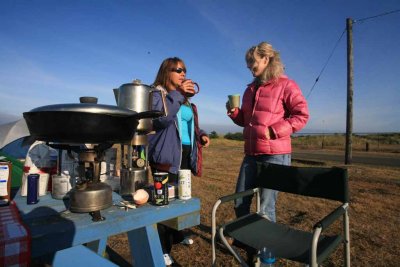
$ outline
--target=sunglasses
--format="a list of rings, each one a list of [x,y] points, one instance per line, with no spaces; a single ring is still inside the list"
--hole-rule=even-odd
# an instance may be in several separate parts
[[[186,73],[186,69],[184,68],[172,68],[171,71],[174,72],[178,73],[179,74],[183,72]]]

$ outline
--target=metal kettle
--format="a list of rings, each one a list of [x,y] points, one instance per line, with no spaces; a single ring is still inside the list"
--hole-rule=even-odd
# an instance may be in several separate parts
[[[159,93],[161,97],[163,105],[163,116],[167,116],[167,109],[164,96],[161,90],[155,88],[144,84],[142,84],[140,80],[135,80],[131,83],[127,83],[120,86],[119,88],[113,89],[115,98],[118,106],[132,110],[136,112],[152,111],[152,105],[153,93]],[[140,119],[137,127],[137,131],[143,133],[147,133],[152,131],[152,118],[147,118],[145,119]]]

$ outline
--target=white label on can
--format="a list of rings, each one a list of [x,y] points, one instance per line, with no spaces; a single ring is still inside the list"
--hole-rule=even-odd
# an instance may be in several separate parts
[[[9,167],[7,166],[0,166],[0,196],[6,196],[8,195],[8,191]]]
[[[53,197],[57,198],[61,198],[67,194],[70,190],[71,189],[70,176],[64,175],[53,175],[52,178],[52,193]]]
[[[179,185],[178,189],[179,199],[186,200],[191,198],[191,170],[185,169],[181,170],[179,170],[178,175],[178,181]]]

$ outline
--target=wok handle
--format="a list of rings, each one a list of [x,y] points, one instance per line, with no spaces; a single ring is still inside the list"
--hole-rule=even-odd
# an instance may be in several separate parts
[[[137,113],[133,115],[132,116],[136,118],[138,120],[148,118],[157,118],[163,116],[163,112],[161,111],[156,110],[152,110],[150,111],[146,111]]]

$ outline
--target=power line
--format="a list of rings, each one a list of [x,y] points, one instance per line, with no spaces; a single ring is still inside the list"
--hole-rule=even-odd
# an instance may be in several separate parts
[[[338,45],[343,36],[346,31],[346,29],[344,29],[344,30],[336,43],[332,51],[322,69],[315,81],[307,96],[306,97],[307,100],[309,96],[310,96],[321,76],[329,61]],[[363,22],[367,20],[374,19],[379,17],[386,16],[391,14],[400,12],[400,8],[399,10],[396,10],[390,11],[380,14],[364,18],[361,19],[353,20],[353,23],[359,22]]]
[[[333,54],[337,47],[344,34],[346,31],[346,29],[344,29],[342,33],[336,43],[327,60],[319,74],[314,83],[310,91],[306,97],[307,100],[309,96],[310,96],[316,84],[319,80],[320,77],[328,64],[329,61],[333,55]]]
[[[398,10],[391,11],[376,15],[360,19],[354,20],[353,21],[354,23],[359,22],[364,22],[364,21],[380,17],[388,15],[395,13],[400,12],[400,9]]]

